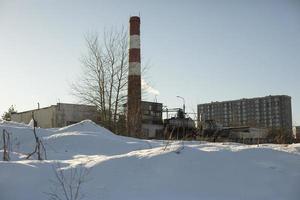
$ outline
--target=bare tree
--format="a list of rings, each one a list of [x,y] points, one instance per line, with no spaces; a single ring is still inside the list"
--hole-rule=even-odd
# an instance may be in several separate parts
[[[53,168],[55,179],[50,181],[52,184],[50,188],[50,192],[45,192],[45,193],[49,198],[49,200],[79,200],[84,198],[84,195],[82,191],[82,185],[87,181],[87,177],[90,171],[90,170],[86,168],[81,165],[80,166],[76,168],[72,168],[68,170],[63,170],[60,165],[59,163],[55,165],[54,164]]]
[[[99,36],[96,34],[91,34],[86,37],[87,53],[82,57],[81,61],[83,68],[83,72],[81,78],[76,82],[71,85],[72,94],[79,98],[82,102],[94,105],[96,106],[99,112],[100,120],[103,124],[103,125],[112,130],[115,130],[118,116],[123,105],[126,101],[127,89],[128,59],[128,41],[127,32],[123,29],[120,31],[113,30],[109,31],[105,31],[102,42],[99,40]]]
[[[79,78],[71,84],[71,93],[83,103],[94,105],[96,106],[99,113],[99,118],[102,125],[116,133],[124,131],[119,127],[125,127],[120,123],[124,123],[124,106],[127,100],[127,94],[128,72],[129,65],[128,60],[128,34],[126,29],[122,28],[120,30],[116,29],[112,29],[108,31],[104,31],[103,37],[101,38],[95,33],[86,35],[85,39],[87,51],[80,60],[82,65],[82,72]],[[146,65],[142,65],[142,73],[144,76],[149,68],[149,63],[146,63]],[[147,90],[142,91],[144,98],[147,94]]]

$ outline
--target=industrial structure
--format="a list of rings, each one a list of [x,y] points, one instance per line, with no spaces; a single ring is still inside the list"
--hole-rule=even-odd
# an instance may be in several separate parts
[[[130,29],[129,48],[129,63],[128,86],[127,110],[127,130],[128,136],[135,137],[142,137],[142,126],[141,103],[141,67],[140,44],[140,18],[136,16],[130,17],[130,24],[129,31]]]
[[[297,143],[298,142],[300,142],[300,126],[296,126],[295,129],[295,133]]]
[[[142,138],[152,139],[156,138],[160,138],[162,135],[164,127],[163,125],[162,110],[163,104],[161,103],[145,101],[141,101],[141,132],[139,133],[139,137]],[[124,104],[124,113],[128,113],[127,108],[127,104]]]
[[[132,137],[145,138],[164,138],[164,129],[174,129],[171,127],[177,127],[177,138],[180,131],[180,136],[183,137],[190,124],[195,128],[194,122],[193,124],[190,119],[185,119],[185,117],[179,119],[179,117],[167,120],[165,124],[163,124],[162,115],[162,103],[153,102],[141,101],[141,63],[140,40],[140,18],[136,16],[130,17],[129,26],[130,37],[129,40],[129,62],[128,85],[128,94],[127,103],[128,104],[124,105],[126,109],[127,129],[127,135]],[[184,114],[184,108],[183,111]]]
[[[217,123],[213,120],[206,120],[200,124],[200,132],[199,134],[202,139],[210,140],[216,142],[216,141],[221,142],[228,141],[233,142],[237,142],[251,144],[263,143],[270,142],[274,142],[271,140],[269,140],[268,135],[268,129],[266,128],[255,128],[247,126],[235,126],[225,127],[222,125]]]
[[[162,107],[163,107],[162,103],[143,101],[141,102],[142,114],[142,130],[143,138],[147,138],[150,139],[155,138],[159,138],[162,136],[164,127],[163,125],[162,112]]]
[[[149,139],[186,139],[190,138],[196,134],[196,130],[195,123],[191,118],[186,116],[186,113],[184,113],[182,108],[163,109],[163,104],[161,103],[145,101],[141,101],[142,129],[139,137]],[[163,112],[169,113],[175,113],[175,115],[167,115],[167,118],[163,119]],[[128,105],[124,104],[125,114]]]
[[[62,127],[73,124],[79,122],[83,120],[89,119],[95,122],[99,122],[97,116],[97,110],[95,106],[76,104],[57,103],[56,105],[52,105],[48,107],[41,108],[17,113],[12,113],[11,120],[16,122],[29,124],[28,123],[31,121],[33,113],[35,119],[37,122],[37,126],[43,128],[47,128]]]
[[[292,129],[292,121],[291,100],[291,96],[281,95],[270,96],[247,99],[232,100],[232,101],[215,102],[203,104],[199,104],[197,109],[198,119],[201,124],[207,120],[213,120],[217,123],[223,125],[221,126],[230,127],[247,126],[256,128],[281,129],[291,133]]]
[[[164,111],[168,113],[171,112],[176,112],[175,116],[165,119],[164,120],[164,134],[162,138],[165,139],[189,139],[194,138],[195,140],[196,134],[196,128],[194,120],[193,120],[189,117],[188,117],[184,111],[185,110],[185,106],[184,104],[183,109],[179,108],[167,109]]]

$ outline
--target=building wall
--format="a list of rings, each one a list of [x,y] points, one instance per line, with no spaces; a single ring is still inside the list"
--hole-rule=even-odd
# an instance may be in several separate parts
[[[162,124],[162,104],[160,103],[152,102],[142,101],[142,123],[158,124]]]
[[[97,122],[97,116],[96,107],[94,106],[85,105],[71,104],[64,104],[60,103],[55,106],[55,117],[56,115],[55,123],[55,127],[61,127],[76,123],[86,119],[89,119],[95,122]]]
[[[160,103],[143,101],[141,102],[142,112],[142,128],[143,136],[146,138],[154,138],[162,134],[163,129],[162,112],[162,104]]]
[[[12,114],[11,120],[16,122],[28,124],[31,121],[32,117],[32,112],[34,112],[34,118],[36,119],[38,128],[39,127],[48,128],[55,127],[55,120],[54,122],[55,116],[55,106],[52,106],[44,108],[35,110],[34,110],[18,113],[16,113]]]
[[[269,96],[256,98],[235,100],[229,101],[219,102],[215,102],[204,104],[199,104],[197,109],[198,113],[198,121],[204,121],[208,119],[212,119],[219,123],[223,124],[225,126],[248,126],[252,127],[275,128],[283,128],[290,131],[292,130],[292,122],[291,101],[291,97],[284,95],[278,95],[274,96]]]
[[[295,129],[296,127],[296,139],[299,143],[300,141],[300,126],[296,126]]]
[[[49,107],[34,110],[18,113],[12,114],[12,121],[28,124],[32,118],[32,112],[34,112],[34,116],[37,122],[38,127],[46,128],[61,127],[76,123],[86,119],[89,119],[97,123],[97,114],[96,107],[87,105],[71,104],[58,103],[57,105],[53,105]]]
[[[245,131],[237,132],[232,132],[232,135],[237,138],[242,139],[256,139],[260,138],[262,139],[267,137],[268,131],[267,129],[259,128],[249,128],[249,132]]]

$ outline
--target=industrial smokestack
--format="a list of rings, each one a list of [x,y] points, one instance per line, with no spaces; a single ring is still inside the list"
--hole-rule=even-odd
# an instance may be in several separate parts
[[[141,137],[142,122],[141,121],[141,67],[140,44],[140,18],[136,16],[130,17],[130,31],[129,54],[129,66],[128,85],[128,89],[127,112],[127,127],[128,135],[134,137]]]

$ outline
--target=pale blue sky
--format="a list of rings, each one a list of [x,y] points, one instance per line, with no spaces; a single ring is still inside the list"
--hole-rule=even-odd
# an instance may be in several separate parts
[[[181,100],[175,97],[179,95],[185,97],[188,111],[195,111],[198,103],[280,94],[292,95],[293,113],[293,121],[300,125],[300,0],[237,0],[153,1],[124,1],[92,1],[88,0],[82,1],[45,0],[27,1],[0,0],[0,88],[1,94],[0,113],[4,112],[13,103],[19,111],[35,108],[39,101],[42,107],[57,103],[59,98],[61,102],[76,102],[75,98],[70,95],[69,83],[75,80],[76,76],[80,75],[81,69],[79,58],[85,52],[84,35],[90,31],[103,32],[104,28],[127,26],[129,17],[140,14],[141,18],[142,56],[142,63],[150,62],[151,68],[148,73],[148,79],[153,87],[159,91],[158,101],[162,102],[170,107],[181,107]],[[148,100],[154,100],[153,96],[149,96]]]

